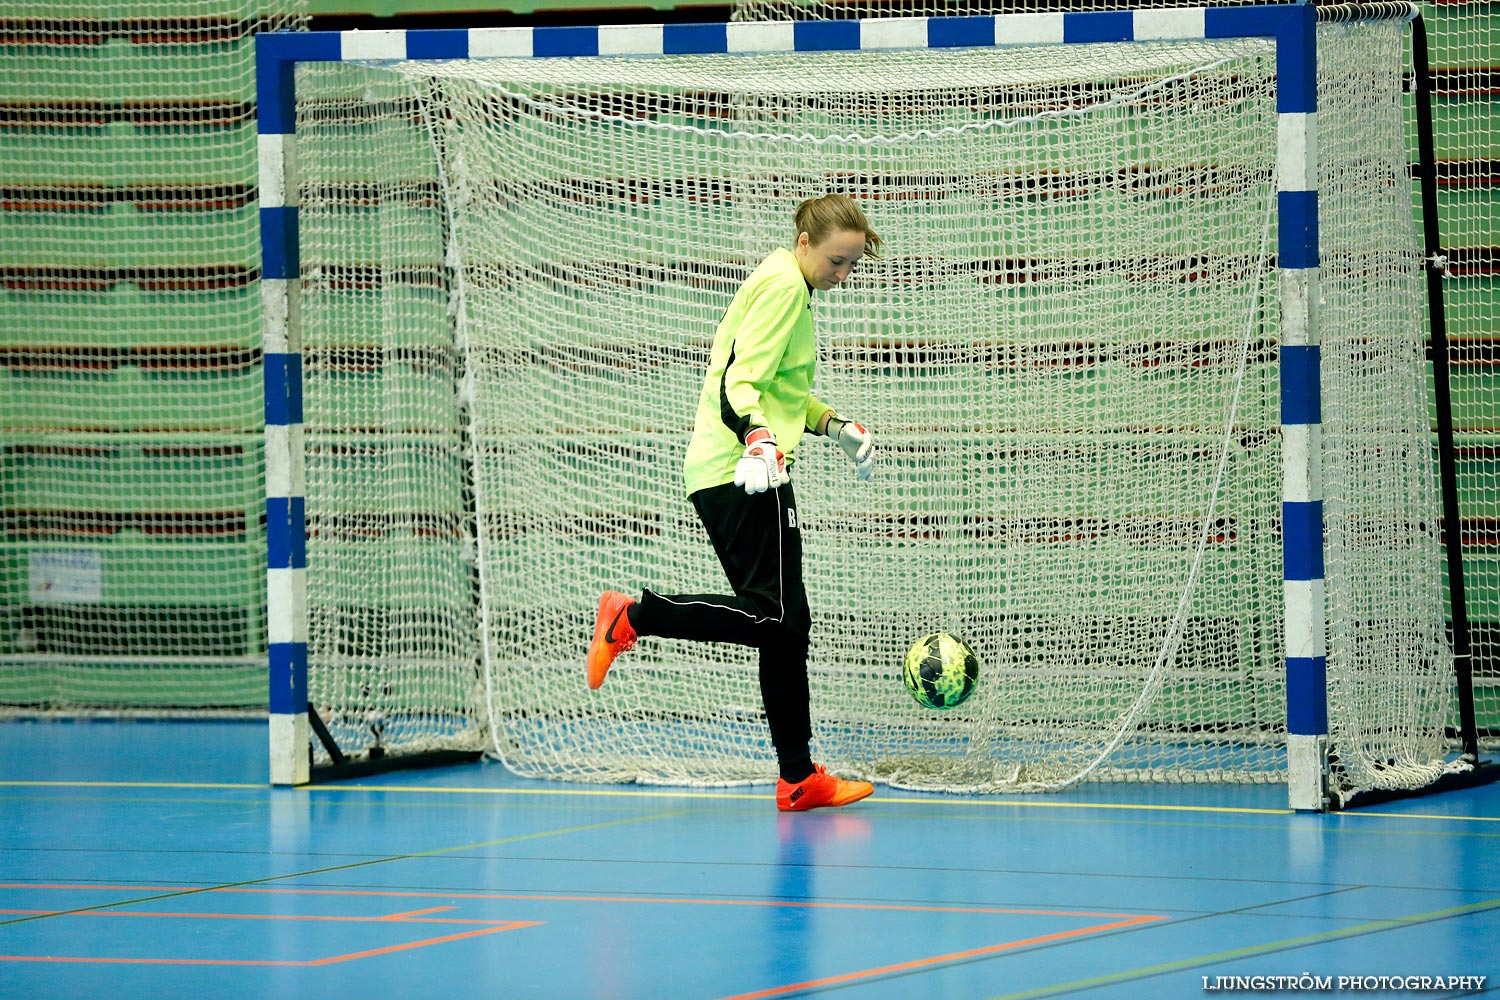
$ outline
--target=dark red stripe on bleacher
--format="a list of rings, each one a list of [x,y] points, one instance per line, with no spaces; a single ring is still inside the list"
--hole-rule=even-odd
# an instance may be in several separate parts
[[[233,265],[209,265],[185,267],[48,267],[0,266],[0,287],[19,292],[103,292],[121,284],[133,284],[143,291],[168,292],[215,291],[250,287],[259,277],[259,269]]]
[[[0,347],[0,367],[21,371],[92,371],[111,370],[128,366],[156,372],[214,372],[237,371],[257,367],[262,359],[260,349],[228,346],[167,346],[121,347],[26,346],[22,347]]]
[[[140,211],[222,211],[242,208],[257,198],[255,186],[239,184],[174,186],[86,184],[17,186],[0,187],[0,210],[27,212],[71,212],[104,211],[115,205],[128,204]]]
[[[215,511],[129,511],[111,512],[83,509],[0,509],[0,533],[13,536],[45,536],[92,537],[116,535],[126,531],[134,531],[149,536],[245,536],[248,523],[247,511],[241,510]]]
[[[126,102],[70,101],[66,102],[0,102],[0,128],[23,129],[42,129],[103,127],[116,123],[128,123],[142,128],[201,127],[229,127],[253,122],[256,112],[254,103],[225,101],[132,101]]]
[[[1493,67],[1435,67],[1430,70],[1429,77],[1434,95],[1439,98],[1488,97],[1500,93],[1500,69]]]
[[[1443,248],[1441,252],[1444,259],[1444,270],[1449,277],[1477,277],[1494,275],[1500,272],[1500,247],[1488,246],[1466,247]]]
[[[174,17],[108,19],[56,17],[40,18],[0,18],[0,45],[59,46],[104,44],[117,38],[144,45],[200,45],[233,42],[262,31],[285,29],[296,23],[292,18],[266,16],[251,18],[172,16]]]

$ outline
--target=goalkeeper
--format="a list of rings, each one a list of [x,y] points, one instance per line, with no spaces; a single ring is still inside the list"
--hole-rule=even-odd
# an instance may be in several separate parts
[[[800,439],[807,430],[833,439],[854,463],[859,479],[869,479],[875,459],[871,438],[863,426],[840,416],[811,393],[816,359],[812,297],[844,283],[861,257],[876,257],[881,242],[861,210],[849,197],[835,193],[802,202],[796,209],[793,249],[777,248],[745,279],[718,325],[685,462],[686,487],[735,595],[661,595],[647,588],[639,601],[613,590],[602,595],[587,661],[588,688],[599,689],[614,659],[643,635],[739,644],[758,648],[761,696],[780,770],[776,803],[783,812],[844,805],[871,794],[870,783],[839,780],[810,761],[810,700],[807,666],[811,617],[802,579],[802,548],[797,506],[789,474]]]

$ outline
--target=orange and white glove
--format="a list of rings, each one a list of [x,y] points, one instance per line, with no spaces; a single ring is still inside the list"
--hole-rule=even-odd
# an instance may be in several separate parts
[[[746,436],[744,453],[737,463],[734,483],[742,486],[747,494],[754,494],[777,488],[789,482],[790,478],[786,469],[785,458],[778,448],[773,433],[767,427],[753,427]]]
[[[859,481],[866,481],[871,478],[875,462],[875,452],[872,438],[868,430],[860,424],[832,414],[829,418],[824,434],[836,442],[854,464]]]

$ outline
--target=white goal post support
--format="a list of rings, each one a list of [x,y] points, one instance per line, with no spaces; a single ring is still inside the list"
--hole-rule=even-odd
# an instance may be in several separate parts
[[[679,55],[883,51],[1255,38],[1269,39],[1275,46],[1275,258],[1279,304],[1276,340],[1279,370],[1282,473],[1281,521],[1286,775],[1291,807],[1309,811],[1328,808],[1329,741],[1320,339],[1318,321],[1319,286],[1318,91],[1316,11],[1311,4],[853,21],[322,32],[261,35],[257,37],[266,429],[271,781],[278,785],[309,781],[308,576],[300,314],[299,214],[295,68],[302,63],[609,57],[645,59]]]

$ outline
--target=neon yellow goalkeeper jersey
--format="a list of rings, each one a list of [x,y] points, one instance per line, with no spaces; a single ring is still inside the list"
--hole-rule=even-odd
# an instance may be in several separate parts
[[[770,254],[742,284],[718,326],[697,409],[694,432],[687,451],[684,471],[688,493],[734,481],[736,464],[743,453],[745,435],[755,426],[769,426],[790,467],[796,448],[805,429],[814,429],[830,407],[812,395],[816,355],[810,290],[791,251],[781,247]]]

